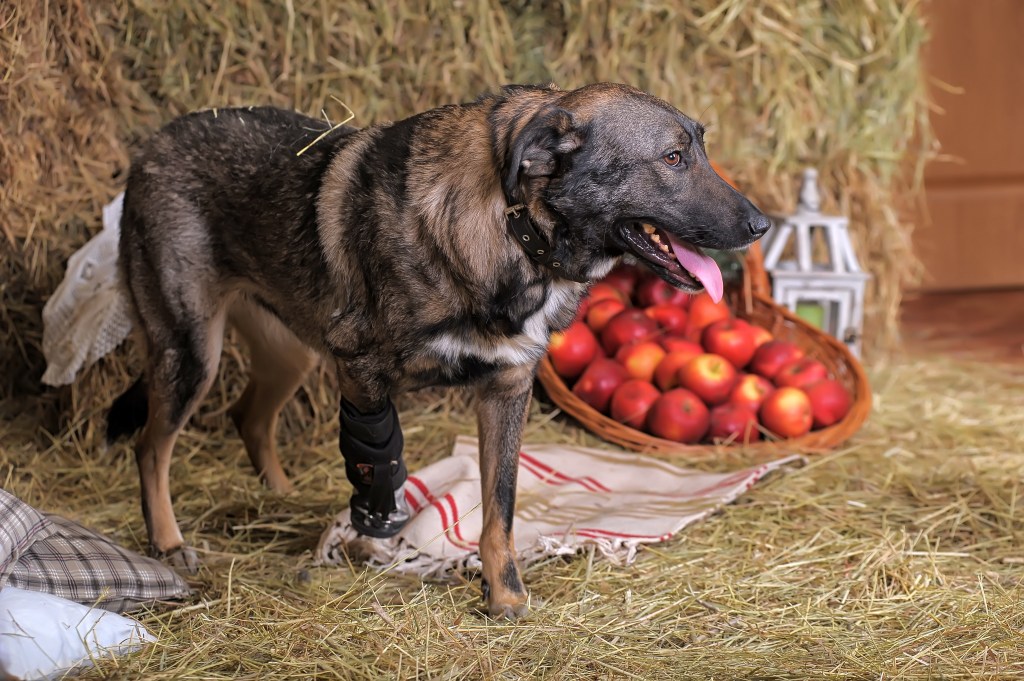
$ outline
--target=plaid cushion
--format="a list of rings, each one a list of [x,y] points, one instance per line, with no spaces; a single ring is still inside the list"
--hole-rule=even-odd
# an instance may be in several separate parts
[[[49,524],[42,514],[12,495],[0,488],[0,589],[5,585],[11,570],[22,554],[37,538],[41,538],[49,534]]]
[[[42,514],[0,489],[0,526],[16,539],[24,533],[17,533],[18,526],[27,524],[36,528],[27,541],[21,539],[21,548],[13,561],[0,553],[0,566],[7,564],[0,576],[0,586],[6,575],[6,584],[23,589],[46,592],[69,600],[115,612],[120,612],[156,602],[182,599],[191,593],[189,586],[177,573],[161,563],[118,546],[102,535],[60,516]]]

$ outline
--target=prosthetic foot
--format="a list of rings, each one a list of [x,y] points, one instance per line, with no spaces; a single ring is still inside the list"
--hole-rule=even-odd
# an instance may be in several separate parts
[[[402,456],[404,441],[395,408],[389,399],[380,413],[362,414],[350,403],[343,399],[340,410],[341,430],[339,440],[339,447],[345,461],[347,477],[355,489],[350,504],[352,526],[360,533],[375,538],[388,538],[398,533],[411,518],[402,489],[408,475]]]

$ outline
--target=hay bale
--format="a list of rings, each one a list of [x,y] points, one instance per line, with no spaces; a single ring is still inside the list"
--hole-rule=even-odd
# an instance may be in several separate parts
[[[864,261],[875,274],[867,312],[869,346],[888,348],[896,337],[896,312],[902,288],[919,272],[909,247],[910,226],[898,216],[896,199],[908,186],[907,168],[919,169],[931,146],[918,56],[925,32],[916,1],[888,0],[828,2],[700,0],[684,3],[478,3],[395,0],[373,3],[283,3],[259,0],[225,4],[193,1],[95,3],[14,1],[1,12],[0,61],[8,69],[0,83],[0,197],[3,203],[0,274],[4,283],[0,338],[0,397],[38,393],[42,304],[57,283],[67,256],[97,230],[101,205],[117,193],[134,143],[171,117],[199,107],[268,102],[338,119],[343,114],[333,95],[356,112],[356,125],[400,117],[435,105],[467,99],[500,83],[554,81],[566,88],[597,80],[625,81],[656,93],[709,124],[709,148],[764,207],[791,208],[798,173],[805,163],[821,168],[827,208],[848,211]]]

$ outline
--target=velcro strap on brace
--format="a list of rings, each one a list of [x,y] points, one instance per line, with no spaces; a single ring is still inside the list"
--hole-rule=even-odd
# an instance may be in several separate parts
[[[396,510],[395,492],[401,488],[408,476],[402,455],[404,441],[396,410],[390,399],[379,413],[363,414],[350,403],[342,398],[340,412],[340,425],[339,448],[344,458],[347,478],[355,489],[355,495],[365,500],[369,511],[386,517]]]

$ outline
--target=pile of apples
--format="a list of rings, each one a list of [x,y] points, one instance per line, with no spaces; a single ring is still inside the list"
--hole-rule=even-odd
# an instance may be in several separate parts
[[[630,266],[620,266],[591,288],[574,321],[565,331],[553,334],[548,351],[554,369],[581,400],[612,419],[660,438],[690,444],[703,442],[750,443],[768,434],[778,438],[794,438],[841,421],[851,407],[851,397],[843,385],[828,376],[827,367],[793,343],[774,339],[770,331],[734,317],[724,301],[714,302],[706,292],[694,297],[676,289],[654,275]]]

